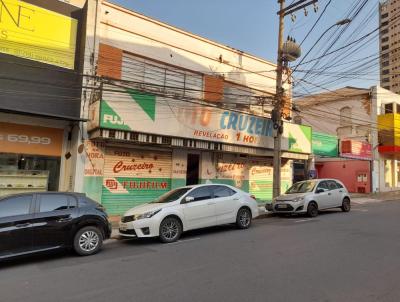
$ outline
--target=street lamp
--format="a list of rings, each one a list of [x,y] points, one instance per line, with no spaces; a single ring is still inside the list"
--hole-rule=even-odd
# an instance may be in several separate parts
[[[297,67],[302,63],[312,50],[318,43],[323,37],[327,32],[336,26],[342,26],[348,24],[353,20],[347,18],[339,21],[338,21],[325,30],[322,34],[308,51],[303,57],[293,70],[292,73],[296,71]]]

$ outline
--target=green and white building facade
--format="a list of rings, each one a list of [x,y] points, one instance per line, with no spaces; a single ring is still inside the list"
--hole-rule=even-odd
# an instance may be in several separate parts
[[[84,161],[85,171],[82,182],[83,190],[91,197],[102,203],[111,215],[120,215],[130,207],[153,200],[169,190],[189,184],[212,182],[229,184],[255,195],[260,202],[269,202],[272,198],[272,165],[274,128],[268,114],[272,104],[254,104],[253,94],[259,95],[261,100],[272,99],[275,88],[275,72],[267,72],[263,74],[250,71],[271,70],[277,67],[269,62],[183,31],[104,1],[99,8],[99,36],[97,48],[97,75],[102,77],[98,97],[92,98],[89,108],[88,138],[85,143],[86,155]],[[311,128],[285,122],[282,141],[282,190],[288,188],[292,181],[292,160],[308,160],[311,151]],[[210,89],[214,94],[210,98]]]

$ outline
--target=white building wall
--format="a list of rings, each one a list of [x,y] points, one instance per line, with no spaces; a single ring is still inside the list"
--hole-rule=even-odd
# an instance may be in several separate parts
[[[319,132],[335,135],[342,139],[347,138],[358,140],[368,140],[372,146],[373,161],[372,162],[372,192],[398,190],[399,188],[399,182],[397,170],[399,162],[390,156],[380,154],[378,150],[379,141],[378,140],[378,123],[377,116],[384,113],[384,105],[390,103],[395,103],[400,104],[400,96],[385,89],[378,86],[374,86],[370,88],[371,103],[370,106],[370,114],[366,109],[365,104],[365,97],[355,97],[344,100],[340,100],[336,101],[334,98],[327,102],[323,102],[311,106],[311,112],[320,112],[315,115],[309,113],[309,110],[305,107],[301,110],[301,100],[297,103],[301,112],[296,114],[302,117],[303,124],[312,126],[313,130]],[[340,123],[340,109],[344,107],[350,107],[352,111],[351,122],[352,126],[350,131],[342,131]],[[317,100],[318,95],[314,96]],[[323,112],[329,112],[329,114]]]
[[[86,32],[85,57],[83,70],[86,77],[83,77],[83,86],[93,86],[95,83],[91,76],[95,75],[95,57],[98,52],[98,46],[99,42],[97,37],[98,33],[98,27],[99,19],[98,17],[100,9],[100,0],[87,0],[87,17]],[[73,183],[73,190],[77,192],[83,192],[84,186],[84,175],[85,163],[87,160],[88,151],[86,146],[84,152],[78,152],[78,148],[88,138],[87,131],[87,123],[85,122],[80,123],[80,128],[76,128],[74,134],[76,145],[75,143],[73,155],[76,164],[73,168],[74,172],[74,177],[71,182]],[[91,89],[82,89],[81,119],[89,119],[89,103],[91,98],[93,97]],[[74,1],[78,3],[79,1]]]
[[[101,5],[99,29],[99,37],[101,42],[124,50],[132,53],[187,69],[204,73],[217,73],[225,76],[225,79],[259,89],[267,91],[271,94],[275,94],[275,85],[276,65],[262,59],[187,32],[126,9],[105,1]]]

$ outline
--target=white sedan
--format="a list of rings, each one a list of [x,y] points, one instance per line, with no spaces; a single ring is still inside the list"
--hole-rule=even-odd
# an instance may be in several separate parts
[[[343,212],[349,212],[351,207],[349,192],[340,180],[332,179],[316,179],[298,182],[297,182],[282,195],[273,200],[273,202],[267,210],[271,210],[275,213],[295,213],[297,214],[304,213],[311,217],[317,216],[320,210],[335,208],[341,208]]]
[[[121,219],[119,226],[119,233],[121,237],[154,237],[158,236],[162,242],[168,243],[178,240],[184,231],[231,223],[235,223],[238,228],[245,229],[251,225],[251,220],[259,215],[257,202],[254,197],[247,193],[229,185],[215,184],[207,184],[183,187],[173,190],[163,195],[155,201],[134,207],[126,212]]]

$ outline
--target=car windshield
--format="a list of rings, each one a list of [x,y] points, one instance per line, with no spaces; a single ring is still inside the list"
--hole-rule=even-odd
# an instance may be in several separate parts
[[[298,182],[296,183],[286,191],[286,194],[290,194],[303,193],[314,191],[313,190],[316,184],[316,181],[301,181],[303,182]]]
[[[175,201],[180,198],[187,192],[192,188],[179,188],[166,193],[160,196],[159,198],[152,202],[153,203],[166,203]]]

